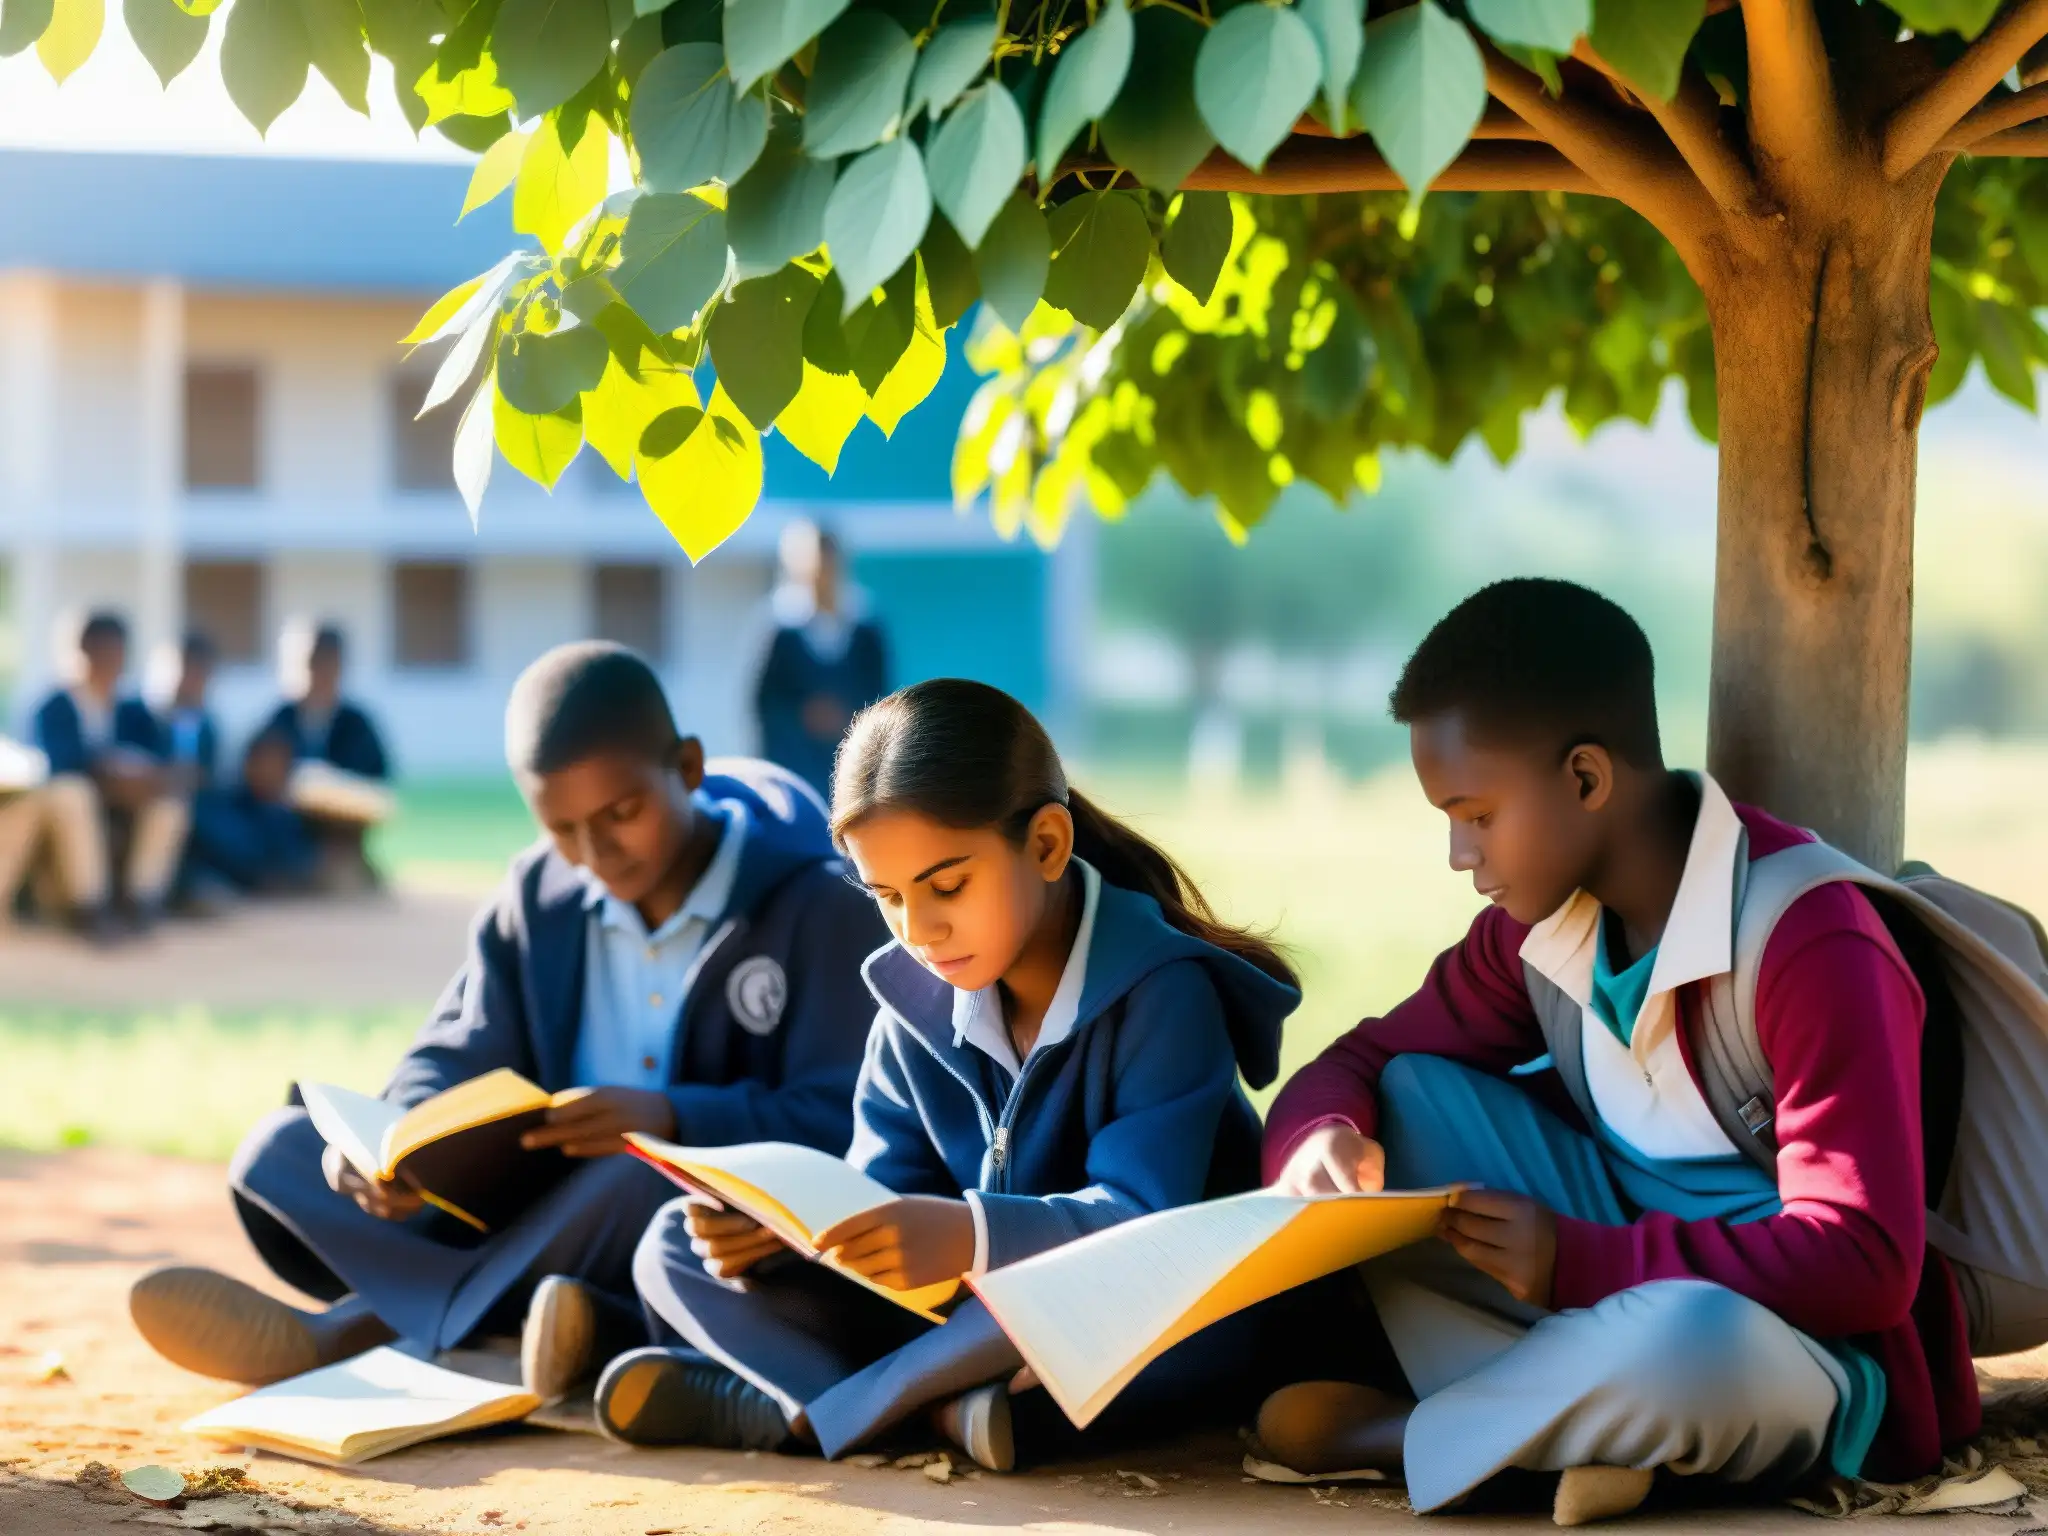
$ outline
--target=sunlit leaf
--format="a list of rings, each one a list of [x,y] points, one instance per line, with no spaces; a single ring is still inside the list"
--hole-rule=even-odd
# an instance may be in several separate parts
[[[715,390],[702,422],[677,450],[664,457],[639,460],[638,473],[643,496],[693,563],[701,561],[744,523],[760,499],[764,477],[760,438],[721,387]]]
[[[865,414],[889,437],[906,414],[930,395],[942,375],[946,361],[946,345],[925,293],[917,294],[914,329],[907,348],[873,392]]]
[[[493,428],[496,445],[509,464],[550,491],[581,449],[583,438],[579,411],[537,416],[520,411],[507,401],[501,388],[495,391]]]
[[[524,132],[512,132],[497,139],[478,161],[473,170],[459,218],[492,201],[513,185],[519,173],[531,134]]]
[[[299,0],[301,19],[306,29],[312,65],[325,77],[343,102],[359,113],[368,115],[369,51],[364,32],[364,18],[358,0]]]
[[[830,475],[834,472],[845,441],[864,416],[870,400],[851,375],[826,372],[807,360],[801,390],[777,418],[776,429],[792,446]]]
[[[764,432],[798,393],[803,382],[803,336],[805,321],[822,285],[816,275],[792,264],[779,272],[737,284],[715,315],[707,337],[717,378],[749,421]]]
[[[569,231],[604,198],[609,172],[609,132],[592,119],[571,152],[564,149],[558,122],[545,121],[534,131],[523,154],[514,189],[513,220],[515,230],[533,235],[548,252],[558,252]]]

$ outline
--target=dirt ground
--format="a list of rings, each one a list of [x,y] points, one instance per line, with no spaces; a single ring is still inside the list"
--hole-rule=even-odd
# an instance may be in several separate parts
[[[237,1465],[278,1504],[241,1504],[243,1523],[215,1528],[356,1532],[363,1536],[522,1531],[538,1536],[699,1536],[778,1531],[894,1536],[1024,1530],[1098,1536],[1402,1529],[1413,1518],[1383,1499],[1245,1484],[1231,1443],[1131,1453],[1112,1463],[1042,1468],[1027,1475],[931,1481],[919,1472],[685,1451],[634,1452],[586,1434],[527,1429],[418,1447],[343,1473],[264,1455],[214,1456],[178,1432],[184,1418],[225,1398],[229,1390],[156,1360],[128,1325],[124,1293],[139,1272],[169,1260],[207,1262],[268,1284],[231,1216],[218,1166],[86,1150],[47,1158],[0,1152],[0,1536],[146,1529],[166,1516],[79,1476],[94,1461],[119,1470],[156,1462],[184,1469]],[[1768,1536],[1821,1530],[1811,1515],[1779,1509],[1661,1514],[1633,1524]],[[1548,1523],[1527,1515],[1433,1519],[1443,1536],[1513,1525],[1532,1531]],[[1948,1516],[1944,1536],[1990,1536],[2040,1521]],[[195,1524],[208,1517],[202,1502],[183,1512]],[[53,1351],[63,1371],[44,1380]]]

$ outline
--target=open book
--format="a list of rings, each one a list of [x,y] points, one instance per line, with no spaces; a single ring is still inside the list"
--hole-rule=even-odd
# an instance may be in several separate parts
[[[247,1446],[337,1466],[349,1465],[430,1439],[523,1418],[541,1406],[541,1399],[520,1389],[464,1375],[419,1360],[386,1346],[260,1389],[188,1420],[185,1431],[231,1446]]]
[[[1271,1296],[1432,1235],[1454,1191],[1446,1189],[1303,1197],[1261,1190],[1142,1216],[973,1278],[968,1281],[1071,1422],[1085,1428],[1153,1359],[1206,1326]]]
[[[539,1123],[556,1099],[511,1069],[498,1069],[452,1087],[410,1108],[327,1084],[300,1084],[300,1094],[316,1130],[367,1179],[403,1182],[429,1203],[485,1233],[509,1222],[569,1171],[569,1162],[558,1150],[528,1151],[520,1146],[520,1136]]]
[[[630,1151],[691,1192],[708,1196],[755,1219],[800,1254],[820,1262],[912,1312],[936,1323],[944,1317],[940,1309],[959,1292],[958,1279],[908,1291],[885,1287],[842,1266],[816,1249],[811,1237],[845,1219],[897,1199],[896,1193],[838,1158],[810,1147],[778,1142],[751,1143],[717,1148],[686,1148],[635,1132],[625,1135]]]

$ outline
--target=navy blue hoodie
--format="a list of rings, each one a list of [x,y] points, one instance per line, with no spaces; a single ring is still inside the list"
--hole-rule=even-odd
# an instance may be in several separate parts
[[[824,810],[808,787],[784,770],[754,759],[722,759],[709,763],[702,791],[714,801],[737,801],[746,809],[746,834],[730,902],[701,953],[678,1019],[669,1098],[676,1112],[676,1138],[685,1144],[717,1145],[760,1140],[794,1141],[839,1155],[848,1144],[850,1103],[871,1008],[857,981],[862,959],[886,933],[872,898],[849,882],[831,844]],[[471,953],[383,1093],[406,1106],[495,1068],[512,1067],[551,1092],[569,1087],[581,1015],[589,914],[585,876],[543,843],[517,857],[501,890],[473,927]]]
[[[1259,1186],[1259,1121],[1238,1080],[1261,1088],[1276,1076],[1282,1023],[1299,1003],[1299,993],[1240,958],[1169,926],[1154,899],[1102,882],[1075,1027],[1063,1039],[1033,1052],[1016,1081],[977,1047],[954,1036],[954,989],[894,943],[873,954],[864,968],[869,988],[879,1005],[854,1101],[855,1133],[848,1160],[898,1193],[966,1197],[981,1208],[991,1270],[1139,1215]]]

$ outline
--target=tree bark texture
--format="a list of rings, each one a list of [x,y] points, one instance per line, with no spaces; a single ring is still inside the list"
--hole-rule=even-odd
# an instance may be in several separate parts
[[[1732,795],[1818,833],[1881,871],[1896,869],[1903,852],[1917,433],[1935,347],[1928,302],[1934,176],[1908,188],[1857,187],[1836,201],[1837,219],[1802,231],[1795,217],[1752,228],[1697,265],[1714,325],[1720,429],[1719,513],[1709,720],[1709,766]]]

